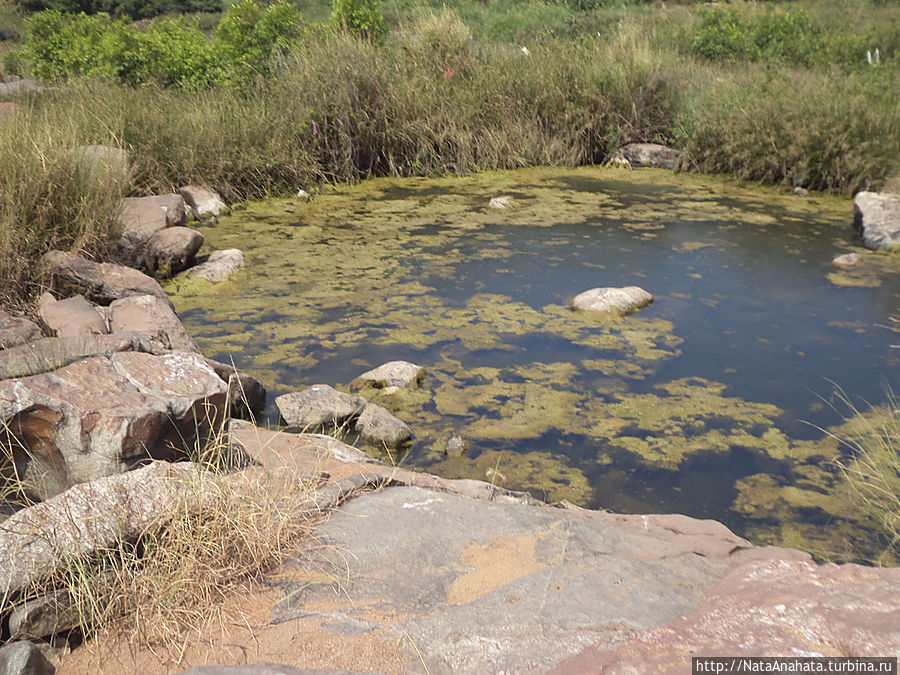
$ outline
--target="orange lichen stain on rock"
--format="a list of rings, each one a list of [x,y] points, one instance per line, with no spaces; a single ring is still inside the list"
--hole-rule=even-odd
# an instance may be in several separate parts
[[[535,556],[535,546],[541,536],[525,534],[516,534],[499,537],[483,544],[473,541],[458,555],[460,564],[474,568],[456,579],[450,586],[447,593],[447,603],[451,605],[467,604],[484,596],[510,582],[546,568],[546,564],[537,560]]]

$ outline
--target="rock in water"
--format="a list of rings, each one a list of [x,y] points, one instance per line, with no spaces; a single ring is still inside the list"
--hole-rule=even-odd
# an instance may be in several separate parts
[[[202,246],[204,240],[203,235],[195,230],[184,227],[171,227],[154,232],[141,246],[137,255],[138,265],[149,272],[157,273],[161,276],[170,276],[187,268],[193,263],[196,254]]]
[[[460,436],[457,435],[450,438],[445,445],[445,454],[450,457],[460,457],[466,454],[470,448],[470,443]]]
[[[862,236],[865,246],[871,249],[888,248],[900,243],[900,195],[895,194],[867,192],[858,192],[854,199],[854,224]]]
[[[610,287],[598,288],[582,292],[570,301],[571,308],[580,311],[615,313],[627,315],[643,309],[654,301],[654,296],[639,287],[630,286],[621,288]]]
[[[227,249],[213,252],[206,261],[184,272],[180,276],[195,278],[202,278],[212,282],[225,282],[233,272],[241,268],[244,264],[243,252],[238,249]]]
[[[388,362],[376,368],[364,373],[349,383],[350,390],[360,389],[370,385],[379,388],[394,387],[401,387],[409,389],[417,388],[425,376],[426,372],[424,368],[407,361],[398,360]]]
[[[339,428],[360,414],[367,403],[364,398],[340,392],[325,384],[316,384],[303,391],[281,395],[275,399],[276,406],[290,430],[315,432],[321,429]]]
[[[354,428],[363,440],[374,445],[393,449],[398,448],[410,441],[412,436],[410,427],[382,407],[369,402],[364,408],[355,423]]]
[[[854,267],[860,263],[862,258],[858,253],[848,253],[846,254],[838,255],[829,263],[835,268],[844,270]]]

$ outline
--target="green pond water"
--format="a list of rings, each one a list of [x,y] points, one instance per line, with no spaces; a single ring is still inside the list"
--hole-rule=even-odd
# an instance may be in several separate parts
[[[852,227],[852,204],[847,200],[744,187],[716,179],[658,171],[585,168],[528,170],[449,179],[376,180],[322,192],[311,201],[283,200],[248,204],[204,231],[208,249],[241,248],[249,264],[229,282],[216,285],[194,280],[170,282],[169,289],[183,322],[206,355],[235,365],[260,379],[271,393],[264,423],[278,425],[274,396],[320,382],[341,388],[364,371],[389,360],[406,359],[426,367],[429,374],[419,391],[368,394],[410,425],[416,438],[407,454],[392,459],[448,477],[489,478],[546,499],[626,512],[675,512],[720,520],[753,541],[806,547],[839,556],[873,556],[880,546],[831,460],[839,445],[821,430],[843,422],[831,405],[835,384],[872,405],[882,405],[900,370],[900,336],[884,327],[900,304],[900,258],[863,249]],[[631,317],[611,319],[569,311],[567,301],[589,287],[639,285],[657,296],[654,305]],[[864,262],[851,272],[839,272],[828,264],[835,254],[861,252]],[[456,433],[471,441],[465,457],[446,458],[443,444]],[[512,198],[509,209],[489,209],[489,199],[503,194]]]

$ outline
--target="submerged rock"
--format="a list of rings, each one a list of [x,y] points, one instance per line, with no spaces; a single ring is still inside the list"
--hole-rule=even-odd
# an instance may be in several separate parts
[[[656,167],[666,169],[675,169],[680,159],[680,151],[655,143],[631,143],[622,147],[619,151],[619,156],[625,159],[632,167]]]
[[[189,185],[177,189],[179,193],[195,218],[199,220],[204,220],[228,213],[228,207],[222,199],[219,194],[206,188],[194,185]]]
[[[449,457],[460,457],[466,454],[470,448],[470,443],[460,436],[456,435],[450,438],[446,443],[445,448],[445,454]]]
[[[214,252],[202,263],[183,272],[181,276],[193,278],[202,278],[212,282],[224,282],[235,271],[244,266],[244,254],[238,249],[227,249]]]
[[[837,269],[849,269],[859,264],[862,259],[860,255],[856,253],[849,253],[845,254],[839,255],[832,260],[830,264]]]
[[[101,315],[97,308],[81,295],[77,295],[61,300],[57,300],[49,293],[45,293],[40,296],[38,307],[38,313],[43,322],[59,337],[77,337],[86,335],[105,334],[110,332],[105,317]]]
[[[854,223],[856,228],[862,236],[865,246],[871,249],[887,248],[900,243],[900,195],[896,194],[868,192],[864,191],[858,193],[854,199]]]
[[[202,445],[224,417],[227,386],[198,354],[175,353],[158,356],[136,352],[118,352],[108,357],[94,356],[47,373],[0,382],[0,415],[5,433],[0,438],[7,471],[15,470],[30,495],[45,499],[75,484],[124,471],[150,458],[175,460],[189,455]]]
[[[628,315],[646,307],[654,301],[654,296],[639,287],[631,286],[620,288],[608,287],[592,289],[581,293],[569,302],[573,310],[612,313]]]
[[[410,389],[417,389],[426,374],[425,368],[407,361],[398,360],[388,362],[364,373],[349,383],[350,390],[360,389],[369,386],[373,386],[377,388],[398,387]]]
[[[13,316],[0,309],[0,350],[6,350],[20,345],[25,344],[42,337],[42,333],[40,327],[35,323],[25,318],[21,317]]]

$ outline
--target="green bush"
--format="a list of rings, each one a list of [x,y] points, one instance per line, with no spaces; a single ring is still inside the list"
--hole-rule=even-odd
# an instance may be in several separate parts
[[[817,32],[804,11],[800,9],[783,10],[779,8],[769,8],[756,14],[732,6],[701,10],[701,19],[690,48],[694,53],[712,60],[751,60],[766,59],[791,61],[802,64],[810,64],[818,55],[820,48]]]
[[[106,13],[138,19],[150,18],[163,14],[171,14],[201,12],[222,12],[222,0],[16,0],[22,8],[30,12],[37,12],[45,10],[54,10],[65,13],[82,13],[89,14]]]
[[[378,0],[334,0],[332,13],[329,22],[333,28],[373,40],[380,38],[384,34],[383,15]]]
[[[410,37],[407,43],[408,52],[416,62],[436,74],[442,74],[448,78],[465,72],[473,58],[472,33],[456,12],[445,10],[438,14],[429,12],[421,15],[414,21]]]

